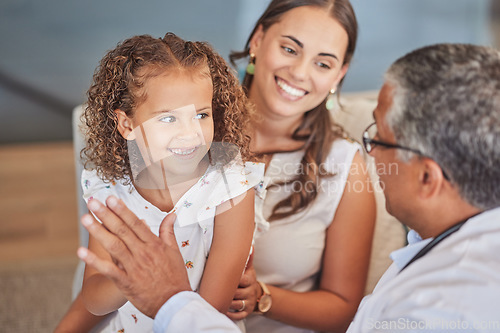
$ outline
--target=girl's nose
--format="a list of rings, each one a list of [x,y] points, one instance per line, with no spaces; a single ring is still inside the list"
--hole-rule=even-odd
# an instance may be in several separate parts
[[[192,140],[198,137],[198,135],[201,131],[200,123],[196,120],[190,119],[182,122],[177,135],[177,138],[181,140],[187,141]]]

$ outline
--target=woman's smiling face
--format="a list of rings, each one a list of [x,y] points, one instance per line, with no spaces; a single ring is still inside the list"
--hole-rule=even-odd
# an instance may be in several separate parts
[[[284,13],[278,22],[272,25],[264,32],[261,25],[251,39],[250,52],[256,56],[254,77],[250,91],[250,97],[256,103],[258,111],[285,117],[294,116],[298,117],[320,104],[326,97],[331,89],[335,89],[347,70],[347,66],[342,66],[348,43],[348,36],[344,28],[323,9],[310,6],[301,6]]]

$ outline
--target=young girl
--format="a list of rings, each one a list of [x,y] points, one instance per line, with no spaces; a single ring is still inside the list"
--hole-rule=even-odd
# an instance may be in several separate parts
[[[258,184],[263,174],[263,165],[255,163],[242,163],[249,159],[249,138],[246,134],[250,109],[244,94],[224,60],[206,44],[199,42],[187,42],[170,33],[160,40],[148,36],[136,36],[124,41],[104,57],[94,76],[94,81],[88,93],[88,104],[83,117],[86,123],[87,146],[82,153],[86,157],[85,170],[81,176],[85,200],[99,199],[102,203],[110,194],[118,197],[158,234],[160,224],[167,214],[175,212],[177,219],[174,229],[185,263],[192,288],[222,313],[227,311],[248,257],[254,229],[254,186]],[[89,311],[96,315],[112,314],[99,324],[98,330],[109,332],[152,332],[152,320],[129,303],[112,282],[92,268],[87,266],[82,289],[83,301]],[[100,256],[111,259],[105,250],[91,237],[88,248]]]

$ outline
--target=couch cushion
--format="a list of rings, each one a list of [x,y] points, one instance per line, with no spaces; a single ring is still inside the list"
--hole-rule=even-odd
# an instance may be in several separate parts
[[[406,231],[396,218],[387,213],[385,206],[385,198],[378,182],[378,176],[376,175],[374,159],[365,153],[364,155],[374,188],[377,207],[377,212],[376,225],[373,243],[372,250],[369,274],[366,289],[366,293],[370,293],[373,289],[379,279],[392,262],[388,255],[393,251],[402,247],[406,244]],[[361,143],[362,134],[366,127],[374,121],[372,113],[376,106],[377,102],[377,91],[371,91],[369,92],[343,94],[340,101],[342,108],[337,105],[332,111],[332,116],[335,121],[344,127],[347,133],[355,140]]]

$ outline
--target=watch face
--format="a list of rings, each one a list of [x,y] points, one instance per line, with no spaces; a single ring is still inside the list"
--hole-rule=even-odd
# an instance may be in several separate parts
[[[269,295],[263,295],[259,301],[258,306],[259,311],[263,313],[267,312],[271,308],[272,302],[271,296]]]

